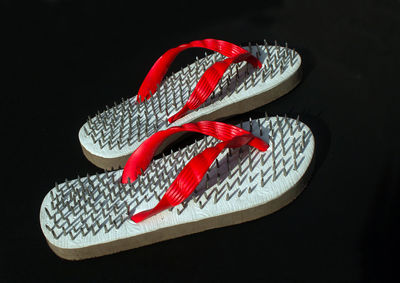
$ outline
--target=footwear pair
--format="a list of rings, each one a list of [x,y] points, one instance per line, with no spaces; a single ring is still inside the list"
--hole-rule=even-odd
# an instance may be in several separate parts
[[[300,121],[286,117],[264,117],[247,121],[235,126],[207,120],[215,120],[252,110],[277,98],[286,93],[298,83],[300,78],[300,56],[286,47],[259,45],[242,48],[222,40],[207,39],[182,45],[168,51],[158,59],[146,77],[138,93],[137,100],[129,99],[89,119],[78,133],[85,157],[98,166],[107,169],[120,167],[125,164],[124,169],[83,177],[57,184],[44,198],[40,213],[41,228],[51,249],[59,256],[66,259],[75,260],[110,254],[209,229],[236,224],[258,218],[274,212],[292,201],[304,189],[310,173],[308,169],[313,158],[314,139],[310,129]],[[178,53],[190,47],[203,47],[218,52],[200,59],[163,81],[169,65]],[[152,158],[185,132],[194,132],[204,134],[204,138],[184,148],[157,159]]]

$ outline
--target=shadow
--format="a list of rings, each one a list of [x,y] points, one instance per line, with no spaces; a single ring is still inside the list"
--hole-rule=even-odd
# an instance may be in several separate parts
[[[373,202],[368,219],[367,225],[364,232],[364,238],[361,244],[363,259],[363,282],[399,282],[400,276],[397,270],[399,261],[398,256],[400,253],[400,245],[398,241],[400,237],[398,226],[400,222],[400,194],[399,192],[400,182],[399,178],[400,166],[399,158],[394,155],[387,155],[384,166],[378,171],[381,177],[375,188],[375,194],[373,198]]]
[[[313,53],[307,48],[303,47],[299,47],[295,49],[297,50],[297,51],[301,57],[302,61],[302,81],[303,81],[307,80],[309,76],[315,68],[317,64],[316,63],[316,59],[314,53]],[[301,81],[300,84],[302,83]]]
[[[314,115],[306,113],[299,113],[300,120],[308,126],[311,130],[315,140],[315,151],[314,155],[315,159],[315,167],[312,176],[318,172],[319,168],[321,168],[327,156],[330,149],[331,143],[331,133],[328,127],[322,118],[320,118],[320,114]],[[292,117],[293,118],[297,117],[297,114],[288,113],[288,117]]]

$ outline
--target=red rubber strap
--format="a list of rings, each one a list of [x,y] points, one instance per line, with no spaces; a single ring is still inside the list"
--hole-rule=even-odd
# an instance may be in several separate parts
[[[224,148],[233,148],[242,146],[251,142],[255,137],[250,133],[248,134],[236,136],[226,141],[220,142],[216,146],[208,148],[190,160],[190,161],[182,170],[166,192],[158,204],[152,209],[140,212],[131,217],[132,220],[137,223],[142,221],[164,210],[182,203],[195,189],[201,181],[203,177],[216,158]],[[265,142],[265,150],[269,147]]]
[[[222,79],[223,75],[229,66],[234,63],[238,63],[243,61],[247,61],[252,64],[256,68],[261,68],[262,65],[258,59],[249,53],[244,53],[224,60],[219,62],[214,63],[211,67],[207,69],[200,79],[188,100],[181,110],[172,116],[167,120],[171,123],[177,120],[183,116],[187,111],[196,109],[203,103],[204,103],[214,90],[220,80]]]
[[[246,144],[255,138],[252,134],[234,136],[232,139],[225,141],[219,143],[215,146],[207,148],[205,150],[194,157],[190,161],[182,170],[168,189],[158,204],[154,208],[140,212],[132,216],[131,218],[136,224],[164,210],[177,205],[181,203],[195,190],[214,161],[224,148],[230,147],[231,148],[239,147]]]
[[[204,48],[209,49],[213,51],[218,52],[227,57],[232,57],[236,56],[240,54],[248,53],[246,50],[236,45],[222,40],[210,39],[206,39],[202,40],[198,40],[187,43],[171,49],[166,52],[157,60],[148,73],[145,78],[139,90],[137,97],[137,101],[141,102],[150,97],[151,93],[155,93],[158,84],[160,84],[168,69],[175,58],[179,53],[189,48]]]
[[[238,127],[220,122],[210,121],[201,121],[194,123],[189,123],[179,126],[172,127],[155,133],[143,142],[132,154],[125,165],[122,175],[121,182],[126,184],[130,180],[132,183],[140,174],[146,170],[152,159],[156,151],[165,139],[175,133],[187,131],[200,133],[211,136],[223,141],[227,141],[237,136],[252,134]],[[255,137],[248,144],[263,151],[267,149],[268,145],[262,139]]]

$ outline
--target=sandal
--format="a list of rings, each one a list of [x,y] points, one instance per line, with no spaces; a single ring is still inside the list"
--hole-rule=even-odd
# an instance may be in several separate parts
[[[169,50],[157,60],[147,75],[140,88],[136,99],[132,97],[121,102],[88,119],[79,132],[79,138],[84,154],[92,163],[101,168],[109,170],[121,168],[135,149],[147,138],[154,133],[169,127],[202,120],[219,120],[234,115],[247,112],[270,102],[287,93],[299,83],[301,76],[300,66],[301,58],[294,50],[276,45],[256,44],[243,48],[221,40],[206,39],[191,42]],[[202,47],[216,52],[211,55],[207,55],[184,68],[162,81],[169,66],[177,55],[184,50],[195,47]],[[175,134],[161,146],[158,153],[181,136]]]
[[[142,143],[129,159],[124,169],[65,181],[61,184],[57,184],[44,198],[40,212],[40,225],[50,247],[60,257],[71,260],[77,260],[110,254],[214,228],[237,224],[264,216],[282,208],[298,196],[305,186],[310,176],[310,167],[314,151],[314,138],[310,129],[298,120],[282,117],[267,117],[244,122],[238,127],[218,122],[203,121],[176,126],[156,133]],[[156,160],[151,160],[161,143],[170,136],[185,131],[189,131],[207,134],[204,138],[180,150]]]

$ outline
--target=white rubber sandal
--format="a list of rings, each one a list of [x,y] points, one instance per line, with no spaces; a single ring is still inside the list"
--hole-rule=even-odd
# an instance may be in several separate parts
[[[267,150],[261,151],[251,146],[222,150],[194,191],[180,204],[157,213],[138,223],[135,219],[162,201],[168,193],[167,189],[176,178],[187,163],[205,149],[223,143],[211,136],[207,136],[191,145],[157,160],[153,160],[145,171],[140,171],[136,180],[131,183],[121,184],[121,177],[127,179],[126,171],[120,170],[71,180],[55,186],[44,198],[40,212],[40,225],[50,247],[58,256],[71,260],[77,260],[110,254],[206,230],[245,222],[267,215],[285,206],[297,197],[306,185],[310,176],[314,150],[314,138],[310,129],[302,122],[285,117],[267,117],[242,123],[241,127],[256,136],[253,141],[270,144]]]
[[[210,97],[196,110],[189,111],[182,117],[172,123],[167,122],[170,116],[177,113],[183,107],[202,76],[210,67],[228,57],[216,53],[197,60],[187,67],[165,79],[148,100],[141,103],[136,103],[136,97],[129,98],[100,113],[91,118],[82,126],[79,132],[79,138],[84,154],[88,160],[97,166],[104,169],[117,169],[123,167],[132,152],[148,137],[157,131],[191,122],[206,120],[214,121],[250,111],[268,103],[291,91],[301,81],[301,59],[298,53],[286,46],[268,45],[265,41],[263,45],[253,44],[243,48],[258,58],[263,66],[259,69],[245,62],[230,65]],[[160,152],[167,146],[180,137],[180,135],[176,135],[164,143],[160,148]]]

